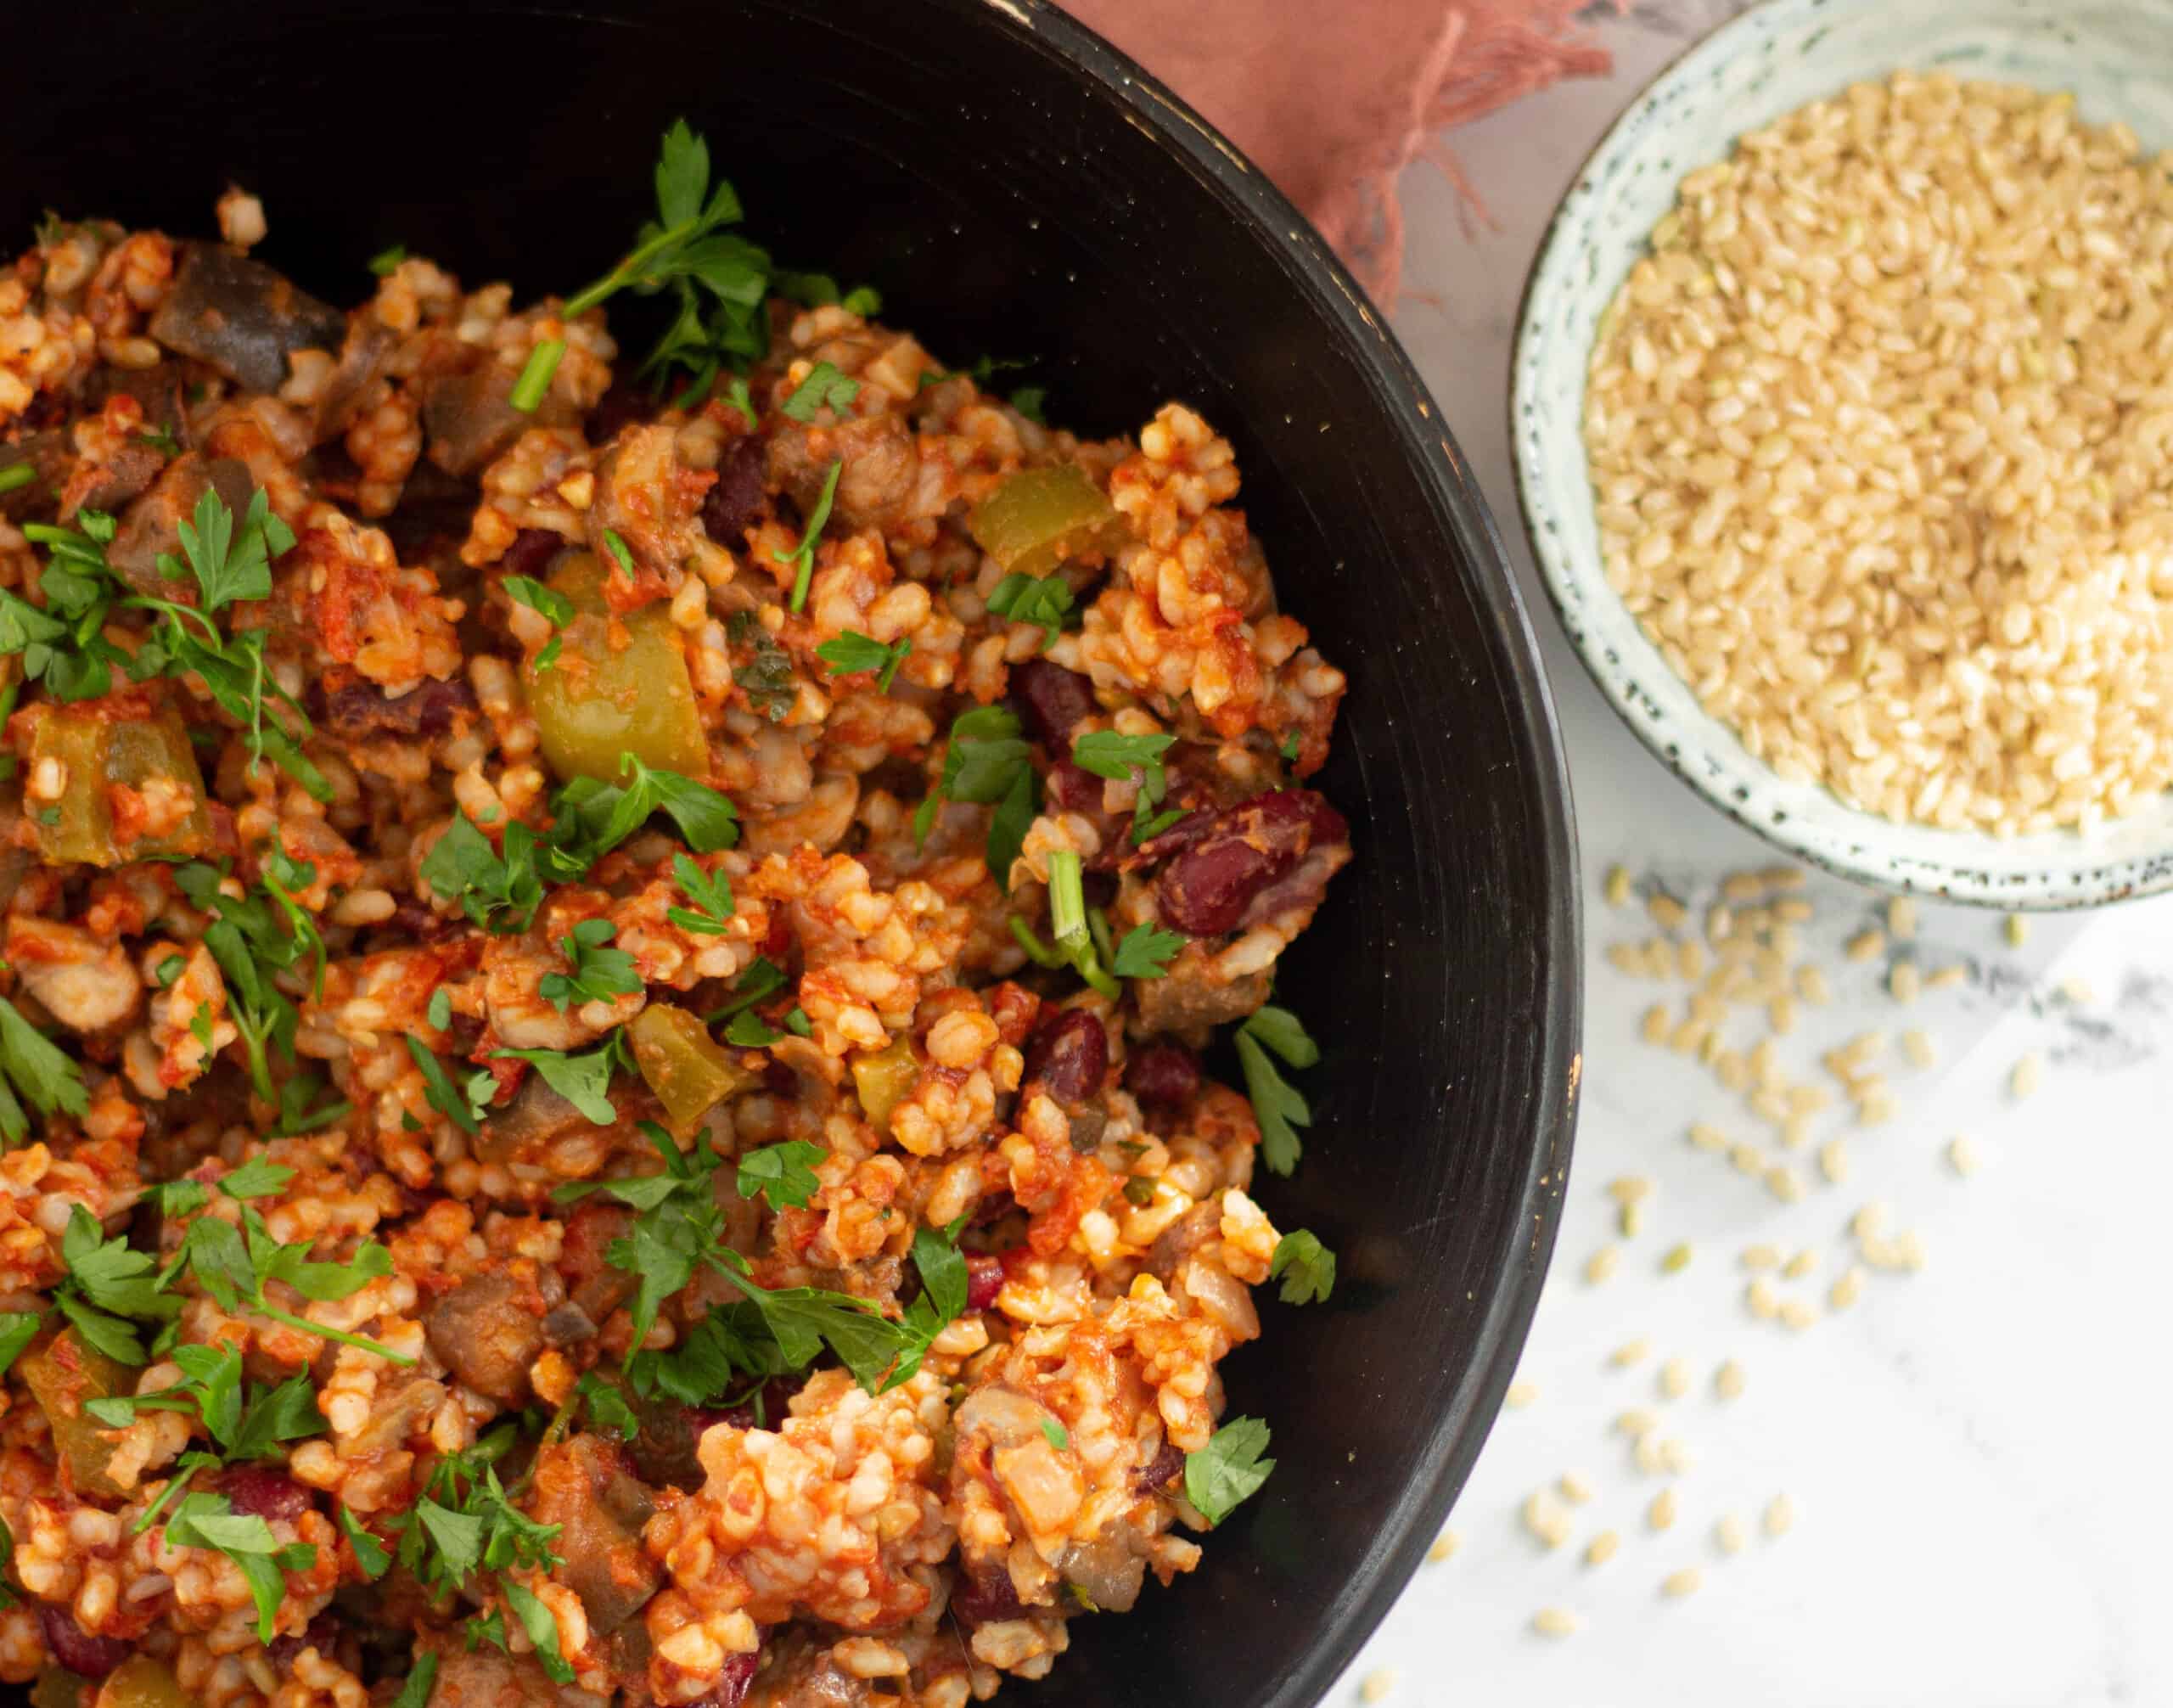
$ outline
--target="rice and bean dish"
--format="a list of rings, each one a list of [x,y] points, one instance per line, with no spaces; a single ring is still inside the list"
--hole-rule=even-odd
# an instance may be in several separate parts
[[[1344,818],[1314,789],[1345,681],[1277,604],[1227,441],[1174,402],[1130,440],[1083,441],[882,323],[874,292],[784,270],[745,238],[699,137],[666,135],[653,221],[604,278],[525,309],[396,248],[374,259],[375,295],[341,312],[252,257],[265,210],[229,191],[216,243],[51,219],[0,281],[0,680],[6,699],[0,992],[0,1513],[7,1551],[0,1671],[47,1708],[449,1708],[601,1702],[951,1708],[1049,1669],[1076,1617],[1126,1610],[1268,1475],[1266,1423],[1226,1417],[1219,1361],[1261,1332],[1255,1287],[1302,1305],[1328,1295],[1334,1256],[1255,1203],[1255,1166],[1294,1166],[1316,1047],[1270,984],[1351,849]],[[644,359],[615,344],[604,304],[637,294],[663,335]],[[1202,1074],[1212,1029],[1231,1023],[1245,1095]]]
[[[1811,104],[1739,138],[1732,158],[1692,171],[1602,322],[1589,372],[1584,429],[1609,582],[1704,706],[1783,778],[1822,784],[1849,804],[1893,820],[2007,835],[2093,825],[2151,805],[2173,784],[2173,338],[2163,301],[2173,237],[2173,155],[2147,155],[2126,126],[2086,124],[2068,94],[1901,71]]]

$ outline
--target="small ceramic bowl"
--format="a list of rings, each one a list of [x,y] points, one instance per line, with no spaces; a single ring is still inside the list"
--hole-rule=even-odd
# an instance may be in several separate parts
[[[2080,116],[2093,123],[2127,122],[2149,150],[2173,145],[2173,87],[2163,74],[2173,50],[2173,0],[1768,0],[1714,32],[1661,74],[1633,103],[1594,151],[1558,211],[1528,286],[1513,358],[1511,424],[1521,503],[1538,565],[1566,631],[1603,694],[1653,752],[1708,801],[1791,854],[1868,885],[2020,910],[2091,906],[2173,888],[2173,795],[2091,834],[2058,831],[2011,839],[1894,823],[1848,806],[1819,785],[1782,780],[1700,705],[1606,583],[1581,430],[1586,368],[1599,320],[1688,172],[1728,156],[1736,137],[1847,87],[1906,68],[2074,92]]]

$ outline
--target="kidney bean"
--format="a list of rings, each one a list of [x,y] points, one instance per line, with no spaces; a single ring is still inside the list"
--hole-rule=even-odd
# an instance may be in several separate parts
[[[1201,1078],[1199,1063],[1192,1052],[1175,1044],[1158,1042],[1133,1051],[1126,1062],[1126,1085],[1141,1102],[1173,1107],[1185,1104],[1197,1093]]]
[[[133,1651],[133,1644],[120,1638],[93,1636],[83,1631],[69,1607],[41,1601],[35,1605],[41,1632],[48,1651],[61,1666],[86,1678],[102,1678],[113,1672]]]
[[[727,1658],[716,1676],[716,1682],[710,1692],[690,1705],[688,1708],[742,1708],[750,1693],[761,1661],[760,1649],[752,1653],[735,1654]]]
[[[1131,1473],[1131,1486],[1134,1494],[1148,1494],[1161,1491],[1182,1470],[1186,1458],[1185,1452],[1173,1443],[1166,1442],[1153,1461]]]
[[[501,574],[540,578],[553,557],[568,545],[567,541],[553,531],[538,529],[520,530],[500,561]]]
[[[965,1259],[968,1273],[967,1308],[977,1311],[988,1309],[992,1306],[1004,1283],[1005,1277],[1001,1260],[991,1254],[969,1254]]]
[[[583,426],[583,435],[591,446],[603,447],[624,429],[651,417],[656,412],[656,401],[646,387],[623,381],[614,383],[587,416]]]
[[[283,1634],[274,1638],[267,1650],[275,1665],[284,1670],[289,1667],[304,1646],[315,1646],[320,1655],[330,1658],[340,1632],[340,1624],[328,1608],[313,1616],[304,1635],[298,1637]]]
[[[269,1520],[295,1520],[312,1509],[314,1501],[311,1492],[284,1473],[265,1465],[230,1468],[222,1475],[218,1486],[236,1512],[254,1514]]]
[[[744,549],[745,531],[760,515],[765,496],[766,452],[761,441],[750,433],[735,440],[721,458],[716,481],[705,496],[700,514],[704,528],[712,541],[730,549]]]
[[[449,733],[458,713],[475,709],[476,702],[472,688],[463,679],[429,680],[403,695],[389,698],[378,686],[349,670],[328,673],[318,696],[320,721],[330,733],[349,740],[434,739]]]
[[[804,1385],[804,1377],[782,1376],[771,1379],[761,1390],[761,1417],[758,1422],[755,1407],[751,1398],[748,1403],[715,1414],[699,1427],[705,1430],[716,1421],[727,1422],[740,1429],[761,1428],[772,1431],[778,1430],[789,1413],[789,1402]]]
[[[1022,1081],[1040,1081],[1056,1100],[1069,1104],[1082,1104],[1098,1092],[1107,1072],[1109,1056],[1106,1034],[1100,1020],[1085,1009],[1064,1010],[1031,1041],[1025,1054]]]
[[[999,1560],[972,1571],[963,1571],[955,1585],[949,1604],[952,1610],[969,1627],[1025,1617],[1027,1610],[1019,1598],[1007,1568]]]
[[[1347,840],[1347,827],[1340,814],[1314,790],[1287,789],[1261,795],[1216,815],[1213,822],[1156,874],[1156,897],[1164,922],[1193,936],[1220,936],[1237,929],[1252,900],[1291,868],[1311,847]]]
[[[1069,750],[1072,730],[1098,710],[1089,677],[1036,656],[1013,666],[1009,677],[1010,694],[1027,736],[1052,750]]]

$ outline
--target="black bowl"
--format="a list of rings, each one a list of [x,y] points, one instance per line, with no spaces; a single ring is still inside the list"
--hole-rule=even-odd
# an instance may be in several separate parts
[[[461,9],[438,0],[318,0],[306,8],[225,0],[122,0],[92,15],[48,7],[11,20],[12,59],[36,74],[0,111],[0,230],[24,240],[43,208],[200,233],[230,179],[260,193],[271,216],[266,257],[334,302],[366,294],[365,258],[397,240],[474,281],[509,278],[521,297],[571,289],[609,266],[647,211],[658,134],[682,114],[701,129],[750,209],[748,229],[792,264],[880,286],[890,316],[946,359],[1030,358],[1054,418],[1098,433],[1135,429],[1168,396],[1190,401],[1238,447],[1247,508],[1289,606],[1354,680],[1325,788],[1350,816],[1358,857],[1287,963],[1280,988],[1328,1053],[1300,1081],[1318,1115],[1298,1175],[1255,1183],[1279,1225],[1314,1228],[1342,1257],[1331,1305],[1266,1308],[1266,1334],[1226,1367],[1232,1409],[1272,1422],[1276,1475],[1208,1545],[1201,1569],[1125,1616],[1083,1620],[1047,1683],[1014,1690],[1038,1704],[1300,1705],[1316,1701],[1390,1604],[1446,1512],[1492,1420],[1536,1301],[1569,1157],[1578,1068],[1578,913],[1569,784],[1536,652],[1494,527],[1428,394],[1376,312],[1298,213],[1210,127],[1133,65],[1037,0],[544,0]]]

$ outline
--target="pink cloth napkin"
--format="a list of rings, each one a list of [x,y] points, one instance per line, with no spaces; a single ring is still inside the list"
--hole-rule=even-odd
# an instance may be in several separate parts
[[[1573,32],[1569,19],[1587,0],[1061,0],[1071,12],[1161,77],[1228,135],[1308,214],[1378,301],[1393,302],[1404,236],[1394,181],[1402,167],[1423,157],[1443,169],[1481,218],[1485,209],[1438,135],[1567,76],[1604,76],[1611,63],[1605,50]]]

